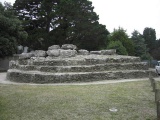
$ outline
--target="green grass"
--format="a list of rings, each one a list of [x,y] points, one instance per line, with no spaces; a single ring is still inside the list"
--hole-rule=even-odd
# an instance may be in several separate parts
[[[150,85],[150,81],[140,81],[138,82],[132,82],[111,84],[101,85],[75,86],[42,86],[20,85],[6,85],[0,84],[0,120],[154,120],[156,117],[156,108],[154,100],[154,94]],[[119,110],[116,112],[110,112],[109,109],[114,107]]]
[[[155,81],[156,85],[156,88],[159,89],[160,89],[160,81]]]

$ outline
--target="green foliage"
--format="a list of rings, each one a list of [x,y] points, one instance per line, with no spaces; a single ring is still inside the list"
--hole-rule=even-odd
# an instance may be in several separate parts
[[[150,59],[151,57],[148,52],[148,50],[146,46],[145,41],[143,37],[143,35],[142,35],[136,30],[134,30],[134,32],[132,34],[131,40],[133,41],[134,45],[135,56],[137,56],[141,57],[142,60]]]
[[[48,46],[55,44],[52,42],[55,42],[51,40],[55,38],[51,38],[53,37],[47,33],[44,29],[33,29],[35,30],[31,30],[29,33],[29,36],[27,42],[25,44],[26,46],[30,46],[31,49],[38,50],[42,49],[47,50]]]
[[[10,56],[11,55],[16,52],[16,46],[17,48],[16,44],[17,46],[16,42],[16,39],[13,37],[7,36],[9,37],[4,36],[6,37],[1,36],[0,39],[0,57]]]
[[[17,45],[23,43],[23,42],[27,37],[27,33],[24,31],[23,30],[21,26],[21,22],[14,16],[13,11],[11,7],[12,6],[7,3],[6,2],[4,7],[0,2],[0,57],[10,56],[11,55],[15,53],[17,48]]]
[[[153,59],[151,55],[148,53],[144,53],[146,54],[141,55],[141,59],[144,60],[152,60]]]
[[[158,40],[156,40],[156,45],[155,49],[151,51],[151,54],[154,59],[159,60],[160,60],[160,53],[159,55],[160,51],[160,39]]]
[[[126,32],[123,28],[118,28],[120,29],[115,29],[111,34],[109,37],[109,41],[111,42],[112,41],[120,41],[125,48],[129,56],[130,55],[134,55],[134,47],[133,43],[129,38]]]
[[[155,29],[146,27],[143,32],[143,36],[145,40],[146,45],[147,43],[147,48],[149,48],[149,53],[153,52],[151,51],[155,49],[156,45],[156,33]]]
[[[41,37],[41,33],[36,33],[37,29],[41,29],[41,30],[45,31],[46,35],[48,34],[49,37],[44,39],[44,44],[49,43],[53,43],[61,45],[66,43],[75,44],[80,48],[82,48],[90,50],[96,50],[106,46],[107,36],[110,33],[106,30],[105,26],[98,23],[98,16],[93,10],[92,2],[91,2],[87,0],[54,0],[38,0],[34,1],[30,0],[16,0],[14,7],[15,8],[18,18],[24,21],[23,25],[25,29],[29,34],[30,37],[29,37],[28,41],[31,41],[32,46],[35,42],[34,36],[36,36],[36,38]],[[48,45],[43,45],[45,46],[36,46],[33,48],[43,48],[47,49]]]
[[[128,54],[126,49],[122,44],[120,41],[111,41],[108,46],[107,49],[116,49],[116,53],[120,55],[127,55]]]

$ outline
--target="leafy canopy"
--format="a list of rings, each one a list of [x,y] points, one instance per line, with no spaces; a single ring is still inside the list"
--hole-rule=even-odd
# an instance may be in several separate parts
[[[54,44],[58,44],[60,45],[68,43],[73,44],[77,44],[78,48],[82,48],[90,50],[96,50],[106,46],[107,36],[109,33],[105,26],[100,24],[99,23],[98,21],[99,17],[98,16],[93,10],[92,2],[91,2],[87,0],[34,0],[36,1],[30,0],[16,0],[14,7],[19,18],[20,19],[24,21],[23,26],[25,29],[29,34],[28,42],[28,46],[35,48],[39,48],[47,49],[48,46]],[[37,46],[36,46],[38,42],[39,38],[42,38],[42,34],[44,34],[43,40],[41,45]],[[44,37],[49,36],[46,38]]]
[[[146,27],[143,32],[143,36],[145,40],[146,45],[147,43],[147,48],[149,48],[149,53],[153,52],[151,51],[155,49],[156,45],[156,33],[155,29]]]
[[[116,53],[120,55],[127,55],[128,54],[126,49],[122,44],[120,41],[111,41],[108,46],[107,49],[116,49]]]
[[[152,57],[149,55],[147,47],[145,43],[145,39],[143,38],[143,34],[142,36],[137,30],[134,30],[132,34],[131,39],[132,40],[134,44],[134,48],[135,56],[138,56],[142,58],[140,59],[145,59],[143,60],[149,59]]]
[[[5,2],[4,7],[1,2],[0,5],[0,57],[10,56],[11,55],[15,53],[16,53],[17,47],[17,45],[22,43],[27,37],[27,33],[24,31],[23,30],[21,26],[21,22],[15,17],[13,13],[14,13],[12,9],[12,6],[8,3]]]
[[[120,41],[125,48],[129,56],[130,55],[134,55],[134,47],[133,43],[129,38],[125,30],[124,29],[119,27],[119,29],[116,29],[110,34],[109,39],[110,42],[115,41]]]

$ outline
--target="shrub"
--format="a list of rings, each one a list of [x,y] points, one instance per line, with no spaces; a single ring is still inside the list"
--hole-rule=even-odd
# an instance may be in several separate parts
[[[107,49],[116,49],[117,53],[117,54],[122,55],[127,55],[128,54],[126,48],[124,47],[120,41],[111,41],[108,46]]]

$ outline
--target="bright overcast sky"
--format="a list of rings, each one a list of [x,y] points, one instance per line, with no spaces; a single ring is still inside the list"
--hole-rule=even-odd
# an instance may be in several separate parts
[[[156,30],[157,39],[159,39],[160,37],[160,0],[90,0],[94,4],[91,4],[95,7],[94,11],[99,15],[99,22],[102,24],[106,25],[106,28],[111,32],[112,32],[114,28],[122,27],[123,28],[126,30],[127,30],[128,35],[132,35],[131,34],[134,30],[134,29],[139,31],[142,35],[145,27],[150,27]],[[15,0],[0,0],[2,3],[5,1],[9,2],[14,3]]]
[[[160,0],[90,0],[95,8],[95,12],[99,15],[99,22],[102,24],[106,25],[106,28],[111,32],[112,32],[114,28],[118,28],[119,26],[127,30],[127,33],[130,35],[134,30],[134,29],[139,31],[142,35],[145,27],[150,27],[156,30],[157,39],[158,38],[160,38]]]

